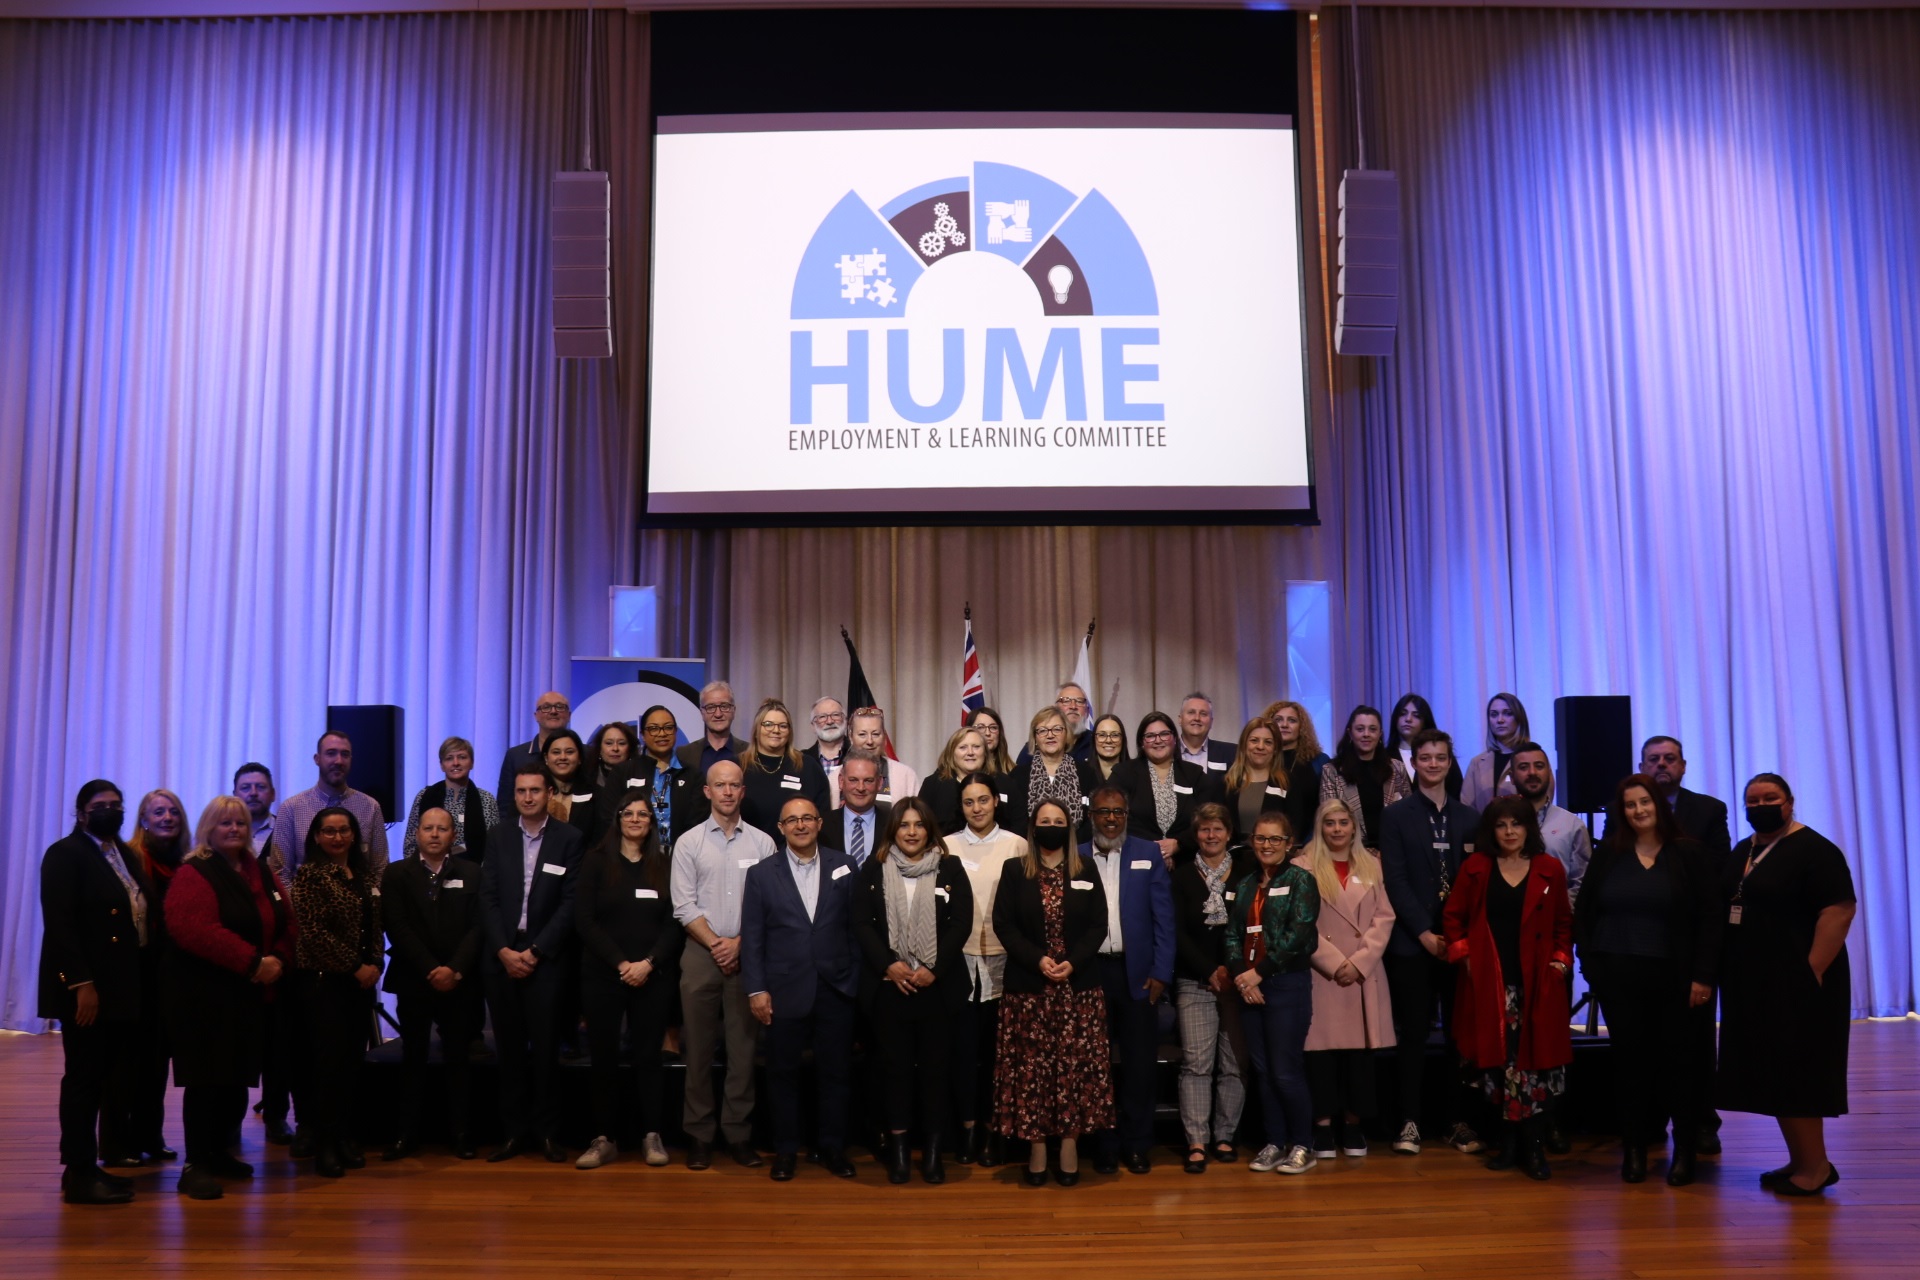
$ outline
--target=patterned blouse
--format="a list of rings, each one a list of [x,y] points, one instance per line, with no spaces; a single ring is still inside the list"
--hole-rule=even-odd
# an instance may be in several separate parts
[[[298,926],[295,960],[297,968],[325,973],[350,974],[365,964],[380,965],[382,952],[379,896],[363,877],[350,877],[345,868],[323,859],[303,863],[295,874],[291,888],[292,905]]]
[[[1026,818],[1030,820],[1040,804],[1050,800],[1060,804],[1069,816],[1069,826],[1076,825],[1080,820],[1082,807],[1081,787],[1076,763],[1070,756],[1063,759],[1050,777],[1042,760],[1036,751],[1031,758]]]

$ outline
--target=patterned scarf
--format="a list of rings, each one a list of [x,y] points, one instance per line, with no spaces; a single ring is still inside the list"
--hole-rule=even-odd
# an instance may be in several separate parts
[[[1208,926],[1223,926],[1228,923],[1223,893],[1226,879],[1232,868],[1232,857],[1222,857],[1218,869],[1209,869],[1204,859],[1196,856],[1195,863],[1206,885],[1207,895],[1204,907],[1204,923]]]
[[[1164,834],[1172,828],[1177,816],[1177,797],[1174,791],[1174,769],[1170,762],[1164,773],[1150,762],[1147,767],[1150,779],[1156,819],[1160,831]]]
[[[1030,819],[1041,803],[1050,800],[1062,805],[1069,817],[1070,824],[1078,822],[1081,808],[1080,782],[1076,763],[1070,756],[1063,758],[1055,773],[1049,776],[1041,758],[1036,751],[1031,758],[1026,818]]]

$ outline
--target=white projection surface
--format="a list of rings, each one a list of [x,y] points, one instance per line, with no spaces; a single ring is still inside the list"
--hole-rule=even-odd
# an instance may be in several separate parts
[[[654,190],[647,498],[649,514],[777,524],[784,517],[881,513],[934,518],[975,511],[1036,516],[1181,512],[1230,520],[1311,507],[1295,135],[1287,116],[1101,115],[678,116],[659,119]]]

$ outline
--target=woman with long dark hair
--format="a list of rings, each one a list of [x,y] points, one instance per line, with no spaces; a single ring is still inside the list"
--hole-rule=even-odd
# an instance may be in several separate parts
[[[1466,769],[1460,792],[1463,803],[1482,811],[1510,780],[1507,776],[1512,757],[1531,737],[1527,712],[1515,694],[1500,691],[1488,700],[1485,712],[1486,749],[1472,758]]]
[[[993,708],[983,706],[972,713],[966,725],[980,732],[986,745],[987,756],[984,772],[1004,778],[1014,771],[1014,759],[1008,748],[1001,714]]]
[[[1139,755],[1114,770],[1114,782],[1126,792],[1129,803],[1128,834],[1155,842],[1169,868],[1177,854],[1191,854],[1197,846],[1192,831],[1192,815],[1200,805],[1219,798],[1208,770],[1181,757],[1177,725],[1168,714],[1154,710],[1142,718],[1135,732]]]
[[[670,888],[670,855],[660,847],[648,794],[637,788],[628,793],[605,837],[584,857],[575,888],[575,918],[583,949],[581,999],[587,1027],[593,1111],[598,1134],[575,1166],[589,1170],[614,1161],[628,1112],[635,1111],[645,1163],[658,1167],[669,1162],[662,1135],[666,1103],[661,1049],[677,991],[677,962],[684,940],[683,927],[673,916]],[[623,1091],[617,1078],[623,1026],[633,1055],[637,1087]]]
[[[1358,842],[1369,848],[1378,848],[1383,808],[1412,794],[1411,780],[1397,759],[1385,749],[1383,723],[1378,709],[1362,704],[1351,711],[1331,765],[1321,771],[1319,801],[1342,800],[1356,820]]]
[[[602,816],[597,804],[597,792],[585,745],[579,734],[570,727],[562,727],[551,732],[542,750],[541,758],[553,782],[548,809],[550,817],[573,826],[581,833],[583,845],[590,848],[602,834]]]
[[[962,955],[970,975],[967,1007],[955,1028],[952,1078],[954,1109],[961,1123],[959,1161],[991,1167],[1002,1162],[1001,1139],[985,1137],[989,1126],[979,1121],[990,1110],[1000,1007],[1005,984],[1006,954],[992,926],[993,904],[1004,867],[1025,857],[1027,842],[997,825],[998,802],[995,779],[978,773],[962,780],[960,801],[966,828],[944,840],[947,855],[958,860],[972,886],[973,922]]]
[[[1413,740],[1421,731],[1438,728],[1429,702],[1420,694],[1409,692],[1396,701],[1386,721],[1386,744],[1389,754],[1400,761],[1410,780],[1416,776],[1414,763]],[[1449,795],[1459,796],[1463,785],[1463,773],[1456,759],[1451,765],[1445,784]]]
[[[1314,783],[1310,796],[1294,795],[1293,778],[1281,768],[1277,735],[1270,721],[1259,716],[1248,721],[1239,734],[1235,758],[1225,772],[1222,782],[1225,791],[1224,804],[1230,819],[1234,848],[1247,849],[1254,824],[1262,812],[1278,811],[1287,813],[1291,822],[1297,809],[1303,804],[1317,803],[1318,787]]]

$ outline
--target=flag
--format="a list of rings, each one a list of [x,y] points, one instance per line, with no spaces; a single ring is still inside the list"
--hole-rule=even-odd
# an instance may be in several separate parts
[[[854,712],[868,707],[879,707],[862,666],[857,650],[844,623],[841,627],[841,633],[849,655],[849,669],[846,706],[849,729]],[[897,759],[889,732],[884,737],[884,752],[889,759]]]
[[[1090,649],[1097,620],[1090,620],[1073,672],[1068,681],[1078,685],[1086,695],[1089,701],[1089,716],[1093,716],[1092,695],[1093,689],[1090,665]]]
[[[965,609],[961,699],[962,709],[960,728],[966,728],[973,713],[984,708],[985,704],[983,679],[972,628],[970,603]]]

